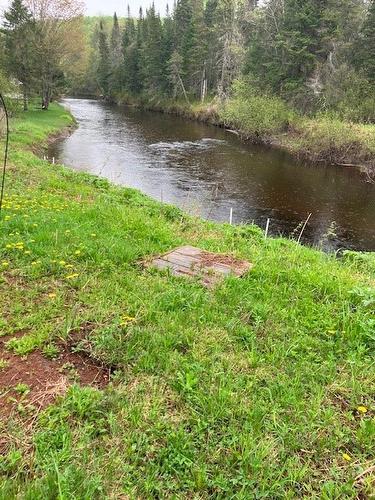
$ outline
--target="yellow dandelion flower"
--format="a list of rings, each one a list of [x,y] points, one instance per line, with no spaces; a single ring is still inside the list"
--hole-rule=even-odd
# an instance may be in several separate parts
[[[350,462],[352,459],[350,455],[346,453],[343,453],[342,456],[345,461]]]
[[[9,266],[9,262],[5,261],[2,261],[1,265],[3,266],[1,267],[5,267],[4,268]]]
[[[75,255],[80,255],[81,254],[81,250],[77,250],[73,253],[75,253]]]
[[[66,261],[62,260],[60,260],[59,263],[61,266],[65,266],[66,265]]]
[[[55,293],[50,293],[49,292],[48,297],[52,299],[55,298],[56,298],[57,294]]]
[[[130,323],[134,322],[137,319],[135,318],[127,315],[123,315],[121,318],[120,326],[126,326]]]
[[[64,277],[68,280],[72,280],[78,277],[79,275],[78,273],[74,273],[70,275],[65,276],[67,277]]]
[[[360,413],[364,414],[367,413],[368,409],[367,407],[361,405],[357,407],[357,411]]]

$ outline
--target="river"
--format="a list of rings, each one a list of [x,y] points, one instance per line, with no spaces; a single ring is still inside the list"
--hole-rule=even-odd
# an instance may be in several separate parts
[[[299,234],[301,224],[312,213],[302,239],[305,243],[331,250],[345,248],[370,251],[375,251],[375,185],[369,183],[356,169],[330,166],[314,166],[301,164],[282,151],[245,143],[232,133],[216,127],[160,113],[143,111],[128,107],[115,107],[100,101],[81,99],[64,99],[63,104],[68,107],[75,117],[79,126],[71,136],[52,145],[48,154],[63,164],[104,177],[117,184],[138,189],[156,199],[176,205],[189,212],[215,221],[228,221],[231,208],[233,212],[233,223],[255,223],[264,228],[269,217],[271,235],[295,236]]]

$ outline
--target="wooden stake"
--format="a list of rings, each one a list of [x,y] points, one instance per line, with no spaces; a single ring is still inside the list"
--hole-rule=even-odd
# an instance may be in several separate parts
[[[267,220],[265,232],[265,239],[267,239],[269,228],[270,223],[270,219],[268,217]]]
[[[307,218],[302,228],[299,236],[297,242],[300,243],[303,233],[312,215],[312,213],[310,213]]]

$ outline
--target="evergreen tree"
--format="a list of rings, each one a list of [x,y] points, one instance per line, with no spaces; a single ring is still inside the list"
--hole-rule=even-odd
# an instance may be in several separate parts
[[[109,96],[109,85],[111,72],[110,61],[110,53],[107,39],[107,35],[104,29],[104,25],[102,21],[100,21],[99,28],[99,38],[98,42],[99,46],[99,53],[98,76],[98,81],[101,92],[105,96]]]
[[[115,11],[113,19],[113,24],[111,33],[110,46],[110,68],[109,89],[109,93],[112,95],[120,91],[123,85],[122,76],[122,45],[120,29],[118,19],[116,12]]]
[[[33,23],[31,14],[25,6],[22,0],[13,0],[8,11],[4,11],[4,27],[2,30],[5,40],[5,61],[6,67],[10,75],[22,83],[23,95],[24,109],[26,112],[28,105],[28,96],[31,90],[33,79],[33,67],[34,63],[33,50],[34,39],[33,28]]]
[[[146,91],[151,94],[159,93],[164,85],[162,85],[163,79],[162,74],[163,64],[162,41],[162,25],[160,17],[155,11],[154,3],[151,8],[147,11],[144,26],[144,63],[143,72],[145,88]]]
[[[218,19],[217,18],[217,12],[218,0],[207,0],[204,13],[204,20],[206,32],[206,46],[207,50],[206,55],[206,70],[207,86],[209,91],[216,90],[217,88],[218,77],[217,66],[218,55],[219,39],[218,32],[216,28]]]
[[[175,49],[176,45],[176,38],[174,21],[170,14],[169,10],[169,6],[167,3],[166,16],[163,23],[162,38],[162,73],[163,79],[162,83],[164,92],[169,95],[172,93],[173,96],[175,93],[171,85],[171,81],[169,77],[169,62]]]
[[[122,41],[122,51],[123,55],[122,62],[123,86],[125,90],[133,94],[137,94],[141,91],[139,69],[140,57],[139,52],[139,48],[137,40],[137,29],[133,19],[130,14],[130,9],[128,5],[128,16],[125,22],[125,26]],[[139,30],[141,26],[138,21]]]
[[[368,10],[366,18],[360,33],[358,49],[357,53],[359,63],[365,74],[372,84],[375,84],[375,0],[371,0]]]

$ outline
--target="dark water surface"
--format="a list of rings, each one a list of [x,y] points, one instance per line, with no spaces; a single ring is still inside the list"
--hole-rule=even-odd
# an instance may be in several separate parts
[[[327,249],[348,248],[363,250],[375,250],[375,185],[369,183],[353,168],[307,166],[295,161],[287,153],[244,143],[231,133],[218,128],[168,115],[112,106],[99,101],[67,98],[64,103],[77,119],[79,127],[69,138],[53,145],[49,153],[62,163],[106,178],[115,183],[136,188],[159,200],[177,205],[187,211],[216,221],[228,221],[231,207],[234,223],[254,221],[263,228],[270,217],[270,234],[291,235],[294,229],[312,213],[304,235],[304,241]]]

